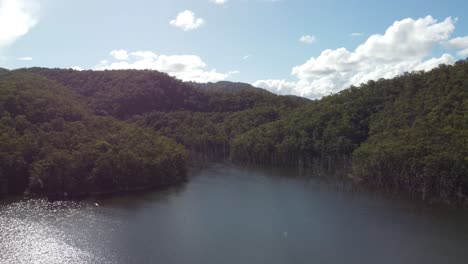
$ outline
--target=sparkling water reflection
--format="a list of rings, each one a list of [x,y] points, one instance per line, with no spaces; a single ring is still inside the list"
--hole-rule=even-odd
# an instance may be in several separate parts
[[[217,165],[195,172],[187,184],[162,192],[153,192],[106,199],[71,202],[49,202],[42,200],[7,202],[0,203],[0,264],[52,263],[198,263],[202,264],[219,263],[357,263],[361,264],[410,263],[468,263],[468,216],[466,211],[432,207],[418,203],[361,192],[344,191],[308,178],[306,172],[285,170]]]
[[[22,201],[0,206],[0,263],[42,263],[46,264],[63,263],[112,263],[111,259],[106,259],[102,251],[106,249],[106,238],[118,225],[117,221],[96,216],[97,210],[90,203],[64,202],[55,202],[51,203],[44,200]],[[101,247],[97,248],[93,247],[92,240],[100,240]]]

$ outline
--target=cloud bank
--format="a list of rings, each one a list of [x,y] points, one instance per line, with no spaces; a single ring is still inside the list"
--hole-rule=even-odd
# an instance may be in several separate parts
[[[460,56],[468,55],[468,37],[450,39],[455,29],[455,20],[449,17],[440,22],[430,16],[417,19],[408,18],[395,22],[382,34],[376,34],[371,36],[353,51],[349,51],[345,48],[323,50],[318,57],[313,57],[302,64],[292,68],[291,74],[296,77],[298,81],[290,82],[283,80],[260,80],[253,83],[254,86],[261,87],[280,94],[293,94],[311,98],[317,98],[337,92],[352,85],[356,85],[381,78],[391,78],[406,72],[417,70],[428,71],[441,64],[452,64],[457,60],[448,52],[438,57],[431,57],[434,47],[443,46],[453,49],[457,49]]]
[[[224,80],[238,71],[232,71],[224,73],[216,71],[216,69],[206,70],[207,66],[205,62],[198,56],[194,55],[160,55],[150,51],[137,51],[131,52],[124,50],[112,50],[109,55],[113,57],[113,61],[104,60],[94,67],[95,70],[135,69],[141,70],[146,69],[157,70],[168,74],[184,81],[207,82],[214,82]]]

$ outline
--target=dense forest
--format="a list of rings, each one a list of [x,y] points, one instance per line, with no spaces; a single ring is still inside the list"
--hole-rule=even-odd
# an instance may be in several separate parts
[[[453,202],[468,201],[468,59],[451,66],[443,65],[429,72],[416,72],[399,76],[393,79],[372,81],[314,101],[294,96],[279,96],[247,84],[227,82],[202,84],[180,81],[160,72],[145,70],[81,71],[62,69],[30,68],[12,71],[0,70],[0,182],[7,182],[10,193],[87,193],[168,185],[183,180],[188,164],[202,160],[229,159],[235,162],[308,167],[317,175],[347,178],[366,186],[397,192],[413,193],[425,199],[435,199]]]
[[[183,147],[172,140],[159,135],[153,131],[128,124],[111,117],[96,116],[90,112],[84,103],[85,100],[66,87],[62,86],[55,82],[34,74],[19,72],[12,72],[1,75],[0,83],[0,182],[7,185],[6,190],[12,194],[24,193],[46,195],[54,197],[77,196],[103,192],[124,191],[142,188],[159,187],[182,181],[185,177],[186,167],[186,152]]]
[[[293,107],[303,104],[306,100],[296,97],[279,96],[262,89],[255,88],[247,84],[240,87],[235,83],[220,82],[218,88],[202,89],[199,84],[182,82],[158,71],[142,70],[85,71],[64,70],[60,69],[30,68],[32,69],[19,70],[31,73],[35,73],[60,83],[72,89],[87,99],[88,106],[98,115],[110,115],[122,119],[127,119],[137,115],[141,115],[153,112],[189,111],[194,112],[230,112],[239,111],[251,108],[272,105],[287,105]],[[210,83],[203,86],[208,88]],[[219,84],[210,84],[215,87]]]
[[[306,99],[292,96],[279,96],[262,89],[256,88],[248,84],[225,82],[202,84],[180,81],[160,72],[145,70],[80,71],[57,69],[32,68],[19,71],[38,74],[70,88],[85,98],[87,106],[98,116],[112,116],[119,119],[158,131],[160,134],[174,139],[188,148],[193,158],[197,157],[203,160],[212,159],[224,159],[229,157],[230,141],[236,136],[262,124],[277,120],[282,115],[310,101]]]
[[[351,87],[341,92],[303,106],[284,118],[261,126],[236,137],[233,141],[231,155],[234,160],[265,164],[304,166],[313,168],[317,174],[347,176],[367,186],[382,188],[392,192],[406,192],[416,194],[424,199],[428,198],[449,201],[467,201],[468,190],[468,60],[458,62],[453,66],[443,65],[427,73],[419,72],[408,74],[389,80],[370,81],[358,87]]]

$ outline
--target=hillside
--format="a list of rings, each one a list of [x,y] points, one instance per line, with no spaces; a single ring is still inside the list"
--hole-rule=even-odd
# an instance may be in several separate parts
[[[85,98],[86,103],[95,114],[105,116],[109,115],[154,129],[163,135],[174,139],[187,147],[194,156],[200,156],[204,159],[224,159],[229,157],[230,143],[234,136],[247,131],[261,124],[277,120],[281,115],[308,102],[305,98],[285,96],[279,96],[262,89],[254,87],[248,84],[225,82],[202,84],[182,82],[163,73],[146,70],[84,71],[38,68],[18,70],[38,74],[70,88]]]
[[[99,115],[110,115],[124,119],[151,112],[166,112],[181,111],[204,112],[227,112],[240,111],[259,106],[286,104],[294,107],[303,104],[303,100],[275,95],[262,89],[251,87],[247,89],[225,89],[227,81],[219,85],[211,84],[218,88],[203,89],[204,85],[197,85],[180,81],[164,73],[148,70],[124,70],[102,71],[80,71],[59,69],[31,68],[18,70],[38,74],[67,86],[86,98],[90,107]]]
[[[304,106],[277,121],[263,125],[236,137],[233,142],[231,156],[235,161],[280,165],[304,166],[313,168],[317,174],[348,176],[365,185],[384,189],[394,192],[403,191],[419,195],[424,198],[441,199],[447,201],[467,201],[468,188],[468,60],[458,62],[453,66],[442,65],[438,68],[426,73],[420,72],[409,74],[389,80],[370,81],[358,87],[352,87],[341,92]]]
[[[0,77],[0,179],[2,184],[7,184],[7,188],[1,188],[11,194],[25,193],[56,197],[79,196],[94,193],[119,191],[164,186],[182,181],[185,177],[186,163],[186,153],[182,146],[151,131],[127,124],[110,117],[95,116],[86,106],[85,99],[63,86],[35,74],[20,72],[11,72]]]

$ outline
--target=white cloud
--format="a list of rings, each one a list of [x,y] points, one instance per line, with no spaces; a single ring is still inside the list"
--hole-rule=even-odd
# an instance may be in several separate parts
[[[447,42],[447,43],[450,48],[459,49],[463,49],[468,48],[468,36],[464,36],[466,37],[459,37],[451,39]]]
[[[316,42],[316,37],[312,35],[313,36],[309,35],[304,35],[300,37],[299,41],[306,44],[311,44]]]
[[[244,60],[247,60],[252,56],[249,54],[245,55],[241,58]]]
[[[464,57],[468,57],[468,48],[463,50],[462,50],[457,53],[458,55]]]
[[[449,65],[453,64],[457,61],[456,60],[451,54],[445,53],[439,58],[432,58],[425,61],[421,63],[414,68],[415,71],[429,71],[435,68],[441,64],[444,64]]]
[[[188,31],[196,29],[200,27],[205,24],[205,20],[201,18],[197,18],[193,12],[189,10],[185,10],[185,11],[179,13],[176,18],[170,21],[170,25],[177,27],[185,31]]]
[[[20,57],[16,59],[18,60],[25,61],[30,61],[34,59],[31,57]]]
[[[70,68],[77,71],[81,71],[84,69],[82,67],[78,66],[74,66]]]
[[[294,94],[295,92],[296,83],[294,82],[289,82],[285,80],[258,80],[252,84],[253,86],[265,89],[275,93],[283,95],[287,95]]]
[[[137,69],[141,70],[146,69],[156,70],[167,73],[172,76],[185,81],[208,82],[214,82],[224,80],[234,74],[238,73],[238,71],[232,71],[224,73],[216,71],[216,69],[206,70],[207,65],[199,56],[193,55],[159,55],[150,51],[141,51],[129,52],[124,50],[120,50],[125,52],[128,56],[127,60],[121,60],[117,59],[113,61],[102,60],[95,68],[95,70],[133,69]]]
[[[118,60],[127,60],[129,57],[128,52],[125,50],[119,49],[121,50],[112,50],[110,53],[111,56]]]
[[[290,88],[293,82],[287,83],[293,94],[313,98],[317,98],[337,92],[350,86],[381,78],[391,78],[403,73],[418,70],[429,70],[437,66],[441,63],[453,64],[455,60],[451,54],[444,54],[438,58],[433,58],[431,55],[434,48],[447,42],[455,28],[454,20],[449,17],[440,23],[430,16],[414,20],[409,18],[394,22],[383,34],[376,34],[371,36],[353,51],[349,51],[345,48],[323,50],[318,57],[312,57],[304,63],[293,68],[291,74],[297,78],[294,88]],[[271,91],[284,90],[284,85],[281,81],[267,80]],[[260,84],[266,84],[265,80]]]
[[[363,36],[365,34],[358,32],[354,32],[350,34],[350,36],[355,37]]]
[[[429,15],[427,17],[414,20],[410,18],[395,22],[392,26],[388,28],[384,35],[377,34],[369,37],[367,41],[356,49],[356,55],[380,59],[387,61],[400,60],[404,60],[408,58],[421,58],[430,54],[433,47],[448,39],[455,29],[454,22],[450,17],[439,23]]]
[[[20,37],[28,33],[30,29],[38,23],[38,14],[40,5],[38,0],[0,0],[0,51],[4,48],[11,45]]]
[[[218,5],[223,5],[229,1],[227,0],[212,0],[210,1]]]
[[[468,56],[468,36],[464,36],[466,37],[459,37],[449,40],[446,44],[447,47],[454,49],[458,49],[460,50],[456,53],[460,56],[461,56],[465,57]]]

